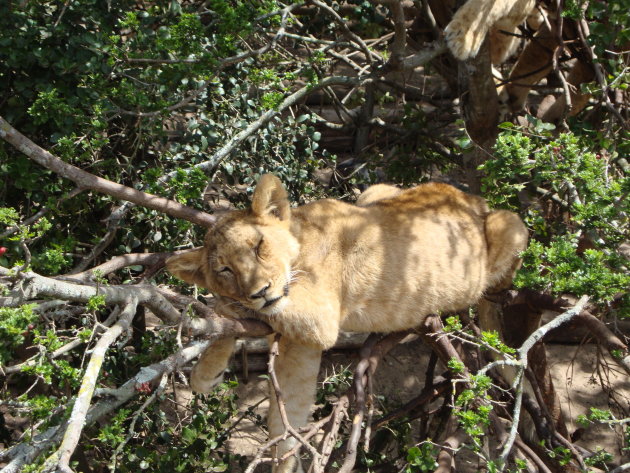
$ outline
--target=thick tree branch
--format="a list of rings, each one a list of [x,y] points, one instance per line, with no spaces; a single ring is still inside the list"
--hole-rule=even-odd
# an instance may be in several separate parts
[[[214,217],[201,211],[196,210],[168,199],[143,192],[96,176],[67,163],[56,157],[33,142],[10,125],[4,118],[0,117],[0,137],[15,147],[33,161],[63,177],[71,180],[83,189],[89,189],[159,211],[177,218],[183,219],[205,227],[213,225],[215,221]]]
[[[271,333],[270,327],[262,321],[250,319],[230,319],[219,316],[211,309],[203,304],[191,298],[177,294],[165,289],[160,289],[152,285],[138,285],[130,286],[126,285],[94,286],[84,285],[45,277],[32,272],[22,273],[22,280],[24,288],[17,290],[7,297],[0,298],[0,307],[14,307],[38,296],[60,298],[70,301],[86,303],[94,296],[103,295],[107,305],[116,305],[125,304],[131,296],[137,298],[139,304],[146,306],[157,316],[167,323],[174,325],[182,324],[183,328],[190,331],[192,335],[245,336],[263,336]],[[183,315],[168,300],[185,306],[190,305],[206,318],[191,318]],[[11,272],[5,268],[0,267],[0,276],[11,277]]]

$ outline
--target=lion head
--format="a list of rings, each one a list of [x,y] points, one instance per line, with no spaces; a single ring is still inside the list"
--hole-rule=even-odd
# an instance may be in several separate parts
[[[271,315],[281,311],[286,302],[290,289],[292,265],[299,253],[299,243],[290,231],[291,211],[285,189],[278,178],[272,175],[263,175],[254,192],[250,209],[232,211],[221,217],[207,233],[204,246],[169,258],[166,263],[168,271],[184,281],[201,286],[222,297],[238,302],[244,307],[264,314]]]

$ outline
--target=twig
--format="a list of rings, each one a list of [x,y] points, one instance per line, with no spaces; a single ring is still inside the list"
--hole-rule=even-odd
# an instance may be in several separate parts
[[[72,269],[71,274],[77,272],[82,272],[90,265],[93,260],[99,256],[102,252],[106,250],[113,241],[116,236],[119,227],[117,222],[114,223],[112,220],[108,220],[107,231],[97,244],[92,247],[88,254],[84,256],[80,262]]]
[[[19,276],[25,270],[29,267],[31,262],[32,256],[30,251],[25,241],[19,240],[19,244],[22,249],[24,253],[24,261],[21,266],[16,269],[16,274]]]
[[[372,56],[377,56],[375,52],[371,52],[363,40],[353,32],[352,32],[343,18],[332,8],[319,0],[310,0],[310,3],[324,10],[333,17],[338,24],[342,27],[345,35],[361,49],[365,56],[365,60],[370,64],[372,63]]]
[[[47,355],[53,360],[65,354],[86,342],[82,338],[77,338],[62,346]],[[101,323],[97,322],[92,333],[92,337],[96,336],[111,326],[119,316],[118,305],[116,307],[107,319]],[[0,366],[0,370],[7,374],[18,372],[22,371],[25,367],[35,365],[39,356],[39,354],[21,363],[5,367]]]
[[[279,413],[285,429],[284,438],[288,434],[293,437],[311,453],[315,467],[315,472],[320,473],[322,470],[317,466],[321,464],[320,457],[320,453],[297,432],[289,423],[281,390],[275,371],[275,360],[279,354],[278,345],[280,334],[276,334],[270,350],[268,370],[272,386],[274,390]]]
[[[623,128],[627,130],[629,128],[628,123],[610,101],[608,94],[609,88],[606,82],[601,63],[596,60],[595,52],[586,39],[588,35],[588,26],[585,20],[583,19],[577,21],[577,29],[580,41],[586,51],[592,66],[595,72],[595,76],[598,83],[602,89],[602,100],[606,108],[608,108],[618,120]]]
[[[115,473],[117,464],[117,457],[122,451],[125,445],[129,442],[135,431],[135,426],[138,419],[147,407],[156,400],[158,396],[164,391],[168,377],[165,372],[162,376],[157,388],[143,403],[135,413],[129,426],[127,435],[123,441],[116,448],[111,457],[111,473]]]
[[[407,29],[405,25],[405,16],[401,0],[372,0],[376,3],[384,4],[388,6],[392,14],[392,20],[394,24],[394,39],[391,46],[391,53],[389,62],[391,62],[393,67],[397,68],[403,58],[405,52],[406,42],[406,33]]]
[[[516,375],[513,385],[516,389],[515,404],[513,414],[513,422],[507,440],[504,444],[499,459],[501,472],[505,466],[516,437],[521,411],[520,407],[522,400],[522,381],[524,371],[527,367],[527,354],[535,344],[539,341],[550,331],[566,323],[576,316],[583,310],[589,299],[589,296],[583,295],[574,306],[548,323],[534,331],[525,341],[517,351],[517,356],[521,363]]]
[[[23,226],[27,226],[32,224],[36,222],[53,208],[45,206],[32,216],[27,218],[22,222],[18,225],[12,226],[6,229],[4,232],[0,233],[0,239],[5,238],[15,233]],[[68,193],[64,195],[55,201],[55,208],[65,201],[74,197],[84,191],[84,189],[77,187]]]
[[[445,441],[441,443],[441,448],[436,460],[438,464],[438,468],[433,473],[450,473],[453,471],[455,462],[454,454],[458,449],[460,445],[465,440],[465,435],[461,430],[457,429],[455,433],[449,436]]]
[[[182,251],[155,253],[131,253],[117,256],[102,264],[84,271],[65,275],[65,278],[74,279],[78,281],[88,281],[92,279],[94,275],[98,273],[103,276],[109,274],[126,267],[136,265],[146,266],[163,265],[166,259],[174,255],[187,250]]]
[[[352,421],[352,427],[350,435],[346,445],[346,455],[343,463],[338,473],[346,473],[351,471],[354,467],[358,450],[357,446],[361,436],[361,430],[366,408],[365,388],[367,384],[367,376],[373,375],[382,357],[407,336],[409,331],[392,333],[383,338],[379,341],[380,335],[376,334],[371,334],[365,342],[361,350],[361,359],[355,370],[353,384],[355,403],[357,410],[354,415]]]
[[[526,444],[520,439],[516,437],[515,444],[523,453],[529,457],[536,466],[540,473],[553,473],[545,464],[537,454]]]
[[[321,458],[320,462],[321,467],[325,469],[334,448],[337,439],[337,435],[340,428],[342,420],[346,417],[350,406],[350,400],[348,395],[344,393],[338,400],[328,420],[328,425],[321,443]]]
[[[622,342],[603,322],[595,317],[588,310],[583,310],[577,317],[589,330],[601,344],[605,346],[617,364],[626,371],[630,375],[630,356],[627,345]]]
[[[621,465],[608,472],[611,473],[622,473],[622,472],[630,470],[630,462]]]

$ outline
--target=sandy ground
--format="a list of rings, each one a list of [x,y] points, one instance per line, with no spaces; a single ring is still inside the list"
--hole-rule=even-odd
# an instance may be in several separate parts
[[[602,356],[594,345],[551,345],[547,347],[551,371],[567,422],[569,432],[573,433],[580,427],[575,421],[578,415],[587,413],[590,407],[606,409],[617,402],[623,409],[630,410],[630,382],[623,373],[598,368],[598,359]],[[376,376],[375,391],[390,403],[404,402],[414,397],[422,388],[430,351],[420,340],[397,346],[382,362]],[[581,439],[576,443],[592,451],[602,446],[615,455],[617,461],[628,462],[630,457],[622,454],[622,439],[621,430],[599,425],[593,425],[581,431]],[[254,455],[258,446],[265,441],[265,434],[261,427],[246,419],[240,423],[228,446],[232,452],[250,456]],[[239,400],[242,412],[251,405],[257,405],[256,412],[265,418],[268,405],[266,381],[258,377],[258,373],[251,373],[248,384],[241,383],[238,389]],[[322,364],[322,376],[330,374],[351,363],[356,356],[346,352],[326,355]],[[479,471],[477,463],[472,456],[467,455],[458,460],[457,473],[466,473]],[[601,379],[611,387],[608,391],[603,390],[600,385]]]

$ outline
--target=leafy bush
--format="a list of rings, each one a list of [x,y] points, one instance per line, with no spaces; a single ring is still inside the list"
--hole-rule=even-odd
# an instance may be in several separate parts
[[[499,136],[495,148],[495,156],[480,167],[486,173],[482,181],[484,194],[493,206],[522,211],[532,232],[530,245],[523,255],[523,267],[515,281],[516,287],[527,287],[559,294],[591,295],[592,301],[607,304],[617,299],[619,316],[630,316],[630,300],[627,295],[630,279],[627,260],[616,251],[617,246],[630,238],[630,228],[627,217],[630,210],[630,202],[627,197],[630,189],[630,178],[618,172],[593,148],[597,143],[588,144],[573,133],[562,133],[555,137],[550,134],[547,125],[539,123],[534,133],[509,127]]]

